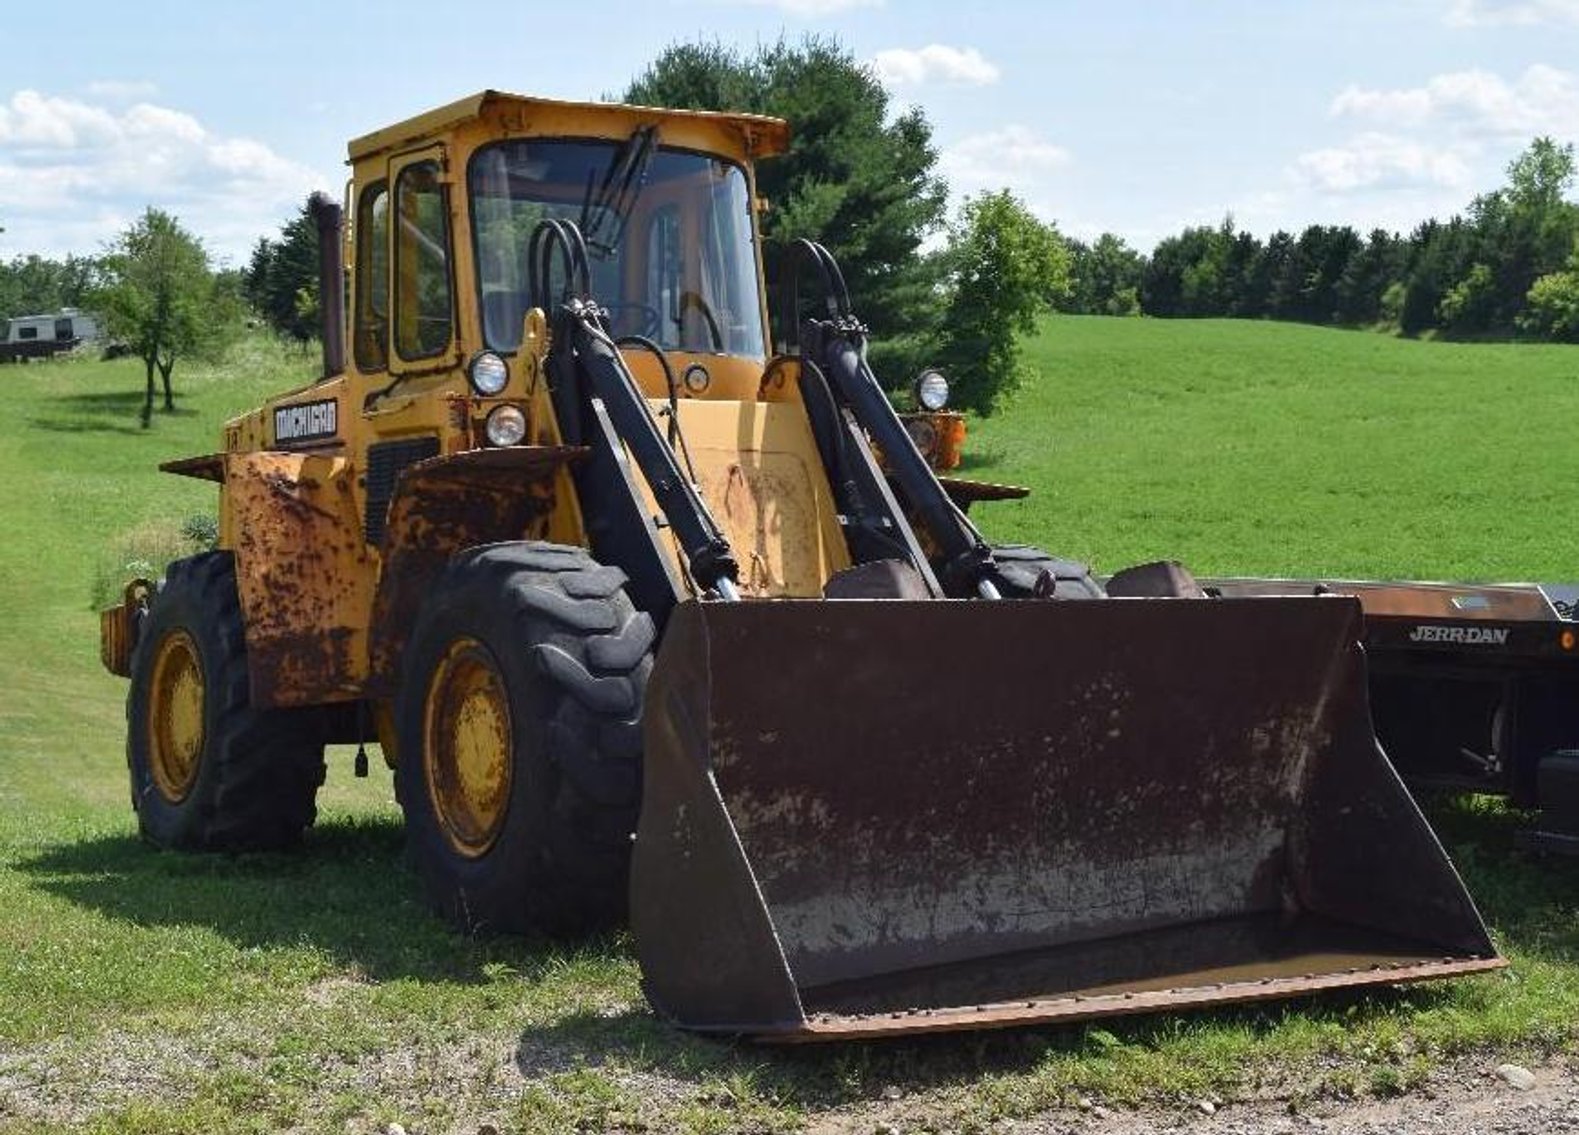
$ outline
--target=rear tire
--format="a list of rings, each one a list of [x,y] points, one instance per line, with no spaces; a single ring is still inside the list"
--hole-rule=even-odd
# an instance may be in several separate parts
[[[442,916],[465,931],[577,933],[618,923],[626,918],[629,854],[641,799],[640,718],[656,632],[651,619],[629,601],[623,571],[600,565],[582,548],[534,542],[489,545],[457,557],[435,586],[414,627],[406,654],[397,713],[397,792],[405,814],[409,846],[430,901]]]
[[[215,551],[172,563],[141,625],[131,663],[127,750],[132,799],[142,836],[160,847],[194,850],[275,849],[296,843],[316,816],[315,795],[324,778],[323,737],[318,714],[311,710],[261,710],[251,707],[243,626],[231,553]]]
[[[1050,573],[1054,584],[1052,599],[1098,599],[1104,596],[1102,588],[1092,577],[1086,565],[1057,557],[1037,547],[1027,545],[1007,544],[993,546],[991,550],[998,569],[992,578],[1004,598],[1029,598],[1037,596],[1038,581],[1045,572]]]

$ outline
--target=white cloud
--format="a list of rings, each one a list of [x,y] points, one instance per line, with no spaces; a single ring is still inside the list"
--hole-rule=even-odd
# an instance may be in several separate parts
[[[98,80],[87,84],[85,90],[91,96],[121,102],[150,99],[158,93],[158,86],[155,82],[140,80],[127,81],[115,80]]]
[[[1579,0],[1453,0],[1446,15],[1446,23],[1460,27],[1497,26],[1530,26],[1544,24],[1579,24]]]
[[[999,79],[1001,71],[974,48],[958,48],[940,44],[931,44],[918,49],[895,48],[879,51],[873,59],[873,66],[882,82],[892,86],[917,85],[932,82],[941,82],[965,85],[990,85]]]
[[[773,8],[792,16],[811,18],[835,14],[857,8],[881,6],[885,0],[720,0],[720,2],[736,6]]]
[[[1512,82],[1485,70],[1470,70],[1440,74],[1419,87],[1383,90],[1348,87],[1335,98],[1330,109],[1334,117],[1349,117],[1385,123],[1389,128],[1443,123],[1471,134],[1509,138],[1526,138],[1541,133],[1572,137],[1579,129],[1579,74],[1540,64],[1531,66]]]
[[[999,129],[969,137],[941,152],[939,164],[948,181],[965,191],[1007,186],[1017,188],[1069,163],[1069,152],[1022,125],[1012,124]]]
[[[1073,161],[1070,152],[1022,124],[1011,124],[992,131],[970,136],[941,150],[937,167],[948,183],[957,204],[960,197],[1006,188],[1011,189],[1037,214],[1051,219],[1056,213],[1052,179]]]
[[[1301,154],[1295,161],[1291,171],[1296,181],[1322,192],[1331,193],[1350,193],[1362,190],[1413,188],[1423,186],[1461,188],[1470,184],[1470,166],[1463,156],[1451,149],[1437,148],[1395,136],[1377,133],[1365,133],[1340,146],[1320,149]]]
[[[143,102],[120,109],[22,89],[0,104],[0,220],[6,228],[0,253],[35,252],[46,255],[95,252],[150,204],[173,213],[217,254],[239,262],[259,235],[270,235],[311,190],[333,184],[331,180],[251,139],[217,135],[187,112]]]
[[[31,89],[16,92],[9,104],[0,104],[0,146],[25,148],[70,150],[82,146],[98,145],[115,138],[117,126],[113,115],[103,109],[66,99],[46,97]]]

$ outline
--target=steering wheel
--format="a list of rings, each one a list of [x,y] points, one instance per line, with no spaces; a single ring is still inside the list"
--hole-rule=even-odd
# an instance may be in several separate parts
[[[680,294],[678,302],[678,318],[683,326],[685,314],[689,308],[695,308],[701,315],[709,333],[714,351],[723,351],[724,341],[717,321],[703,296],[695,290],[686,290]]]
[[[640,322],[636,331],[620,330],[619,334],[637,334],[650,339],[658,335],[661,327],[661,315],[655,307],[639,302],[618,302],[605,305],[609,313],[611,322],[617,326],[624,314],[633,313],[640,315]]]

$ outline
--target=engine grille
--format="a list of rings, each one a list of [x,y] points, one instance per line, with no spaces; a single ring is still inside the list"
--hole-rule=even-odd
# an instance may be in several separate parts
[[[439,439],[435,436],[424,436],[374,444],[368,450],[366,481],[367,500],[364,521],[364,532],[367,543],[377,544],[381,542],[386,525],[389,504],[400,472],[412,463],[439,455]]]

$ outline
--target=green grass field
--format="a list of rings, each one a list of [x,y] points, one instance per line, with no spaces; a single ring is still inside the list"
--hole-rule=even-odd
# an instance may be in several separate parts
[[[1121,1105],[1246,1096],[1405,1091],[1436,1063],[1465,1054],[1533,1059],[1577,1047],[1579,1012],[1579,873],[1524,860],[1511,850],[1517,817],[1487,802],[1441,805],[1432,813],[1514,967],[1502,975],[1367,997],[1057,1029],[785,1052],[688,1038],[656,1022],[646,1010],[628,943],[620,938],[567,948],[520,940],[472,941],[448,933],[417,901],[387,776],[353,780],[349,751],[334,751],[318,824],[299,854],[191,858],[153,852],[136,841],[123,764],[123,683],[99,670],[94,602],[129,565],[180,549],[180,522],[214,510],[213,487],[155,473],[159,461],[213,450],[222,419],[312,375],[315,360],[250,340],[225,367],[177,369],[178,411],[136,428],[141,369],[135,361],[0,367],[0,846],[0,1131],[380,1131],[393,1120],[413,1131],[744,1131],[871,1130],[874,1108],[916,1130],[978,1131],[1087,1096]],[[971,425],[969,475],[1034,485],[1032,499],[976,510],[993,538],[1036,541],[1109,570],[1149,558],[1178,557],[1198,571],[1517,578],[1579,577],[1579,551],[1564,503],[1579,478],[1579,451],[1568,435],[1579,408],[1579,349],[1444,345],[1298,327],[1059,318],[1030,347],[1043,376],[999,417]]]
[[[1047,544],[1107,570],[1150,559],[1177,558],[1202,574],[1282,574],[1514,580],[1579,578],[1579,539],[1572,533],[1573,487],[1579,484],[1579,448],[1570,439],[1579,422],[1579,353],[1567,346],[1446,344],[1302,326],[1233,321],[1187,321],[1050,319],[1029,352],[1042,377],[998,415],[971,427],[966,475],[1023,482],[1036,488],[1032,498],[981,512],[994,534]]]

